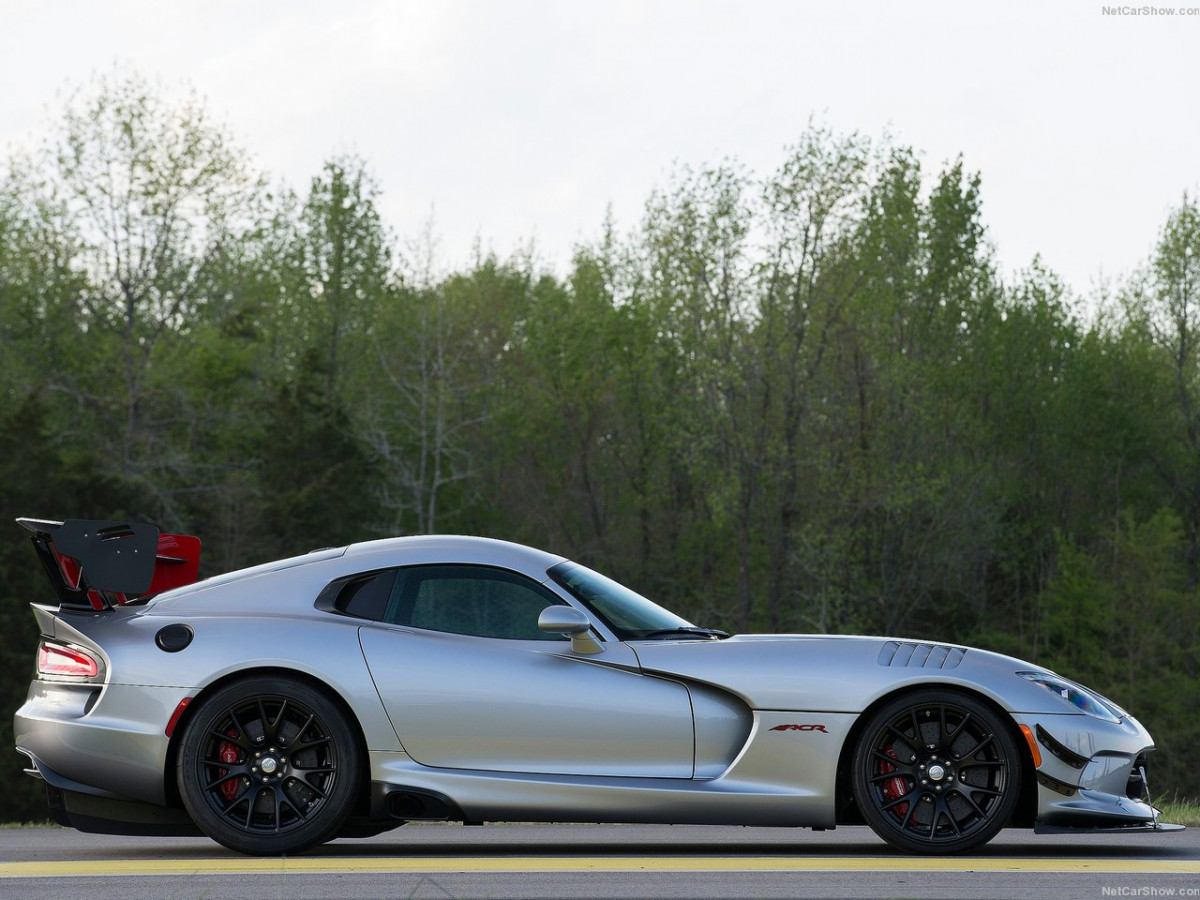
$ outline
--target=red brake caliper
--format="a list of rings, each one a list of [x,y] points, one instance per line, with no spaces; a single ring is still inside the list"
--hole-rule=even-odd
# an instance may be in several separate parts
[[[238,751],[235,745],[224,740],[219,746],[218,751],[221,762],[231,764],[238,762]],[[227,801],[231,801],[237,796],[240,786],[238,780],[232,779],[221,784],[220,789]],[[236,737],[236,731],[231,729],[225,733],[231,737]],[[222,768],[219,772],[219,777],[223,777],[227,774],[228,770]]]
[[[892,802],[905,795],[908,791],[905,780],[898,775],[883,782],[882,791],[887,802]],[[896,805],[893,809],[899,819],[904,820],[908,811],[909,804],[907,801]],[[896,771],[896,767],[888,763],[880,762],[879,767],[880,774],[886,774]],[[893,745],[888,745],[884,750],[885,754],[894,759],[898,759],[895,753]]]

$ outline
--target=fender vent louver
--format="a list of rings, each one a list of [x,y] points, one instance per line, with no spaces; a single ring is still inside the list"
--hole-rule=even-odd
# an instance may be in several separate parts
[[[878,663],[883,666],[892,667],[907,667],[945,669],[952,669],[958,666],[966,653],[966,649],[942,645],[914,642],[888,641],[882,647],[878,657]]]

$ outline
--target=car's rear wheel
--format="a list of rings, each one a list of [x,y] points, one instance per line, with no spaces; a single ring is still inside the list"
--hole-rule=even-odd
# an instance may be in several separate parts
[[[281,676],[236,681],[205,699],[188,722],[178,757],[177,778],[184,804],[197,825],[214,840],[232,849],[252,855],[294,854],[335,837],[353,807],[362,764],[349,717],[325,693],[301,681]]]
[[[856,800],[865,819],[879,836],[897,848],[914,853],[953,853],[981,846],[997,834],[1011,818],[1020,794],[1022,762],[1015,742],[1003,717],[980,700],[951,691],[928,689],[904,695],[878,709],[866,724],[853,757],[852,781]]]

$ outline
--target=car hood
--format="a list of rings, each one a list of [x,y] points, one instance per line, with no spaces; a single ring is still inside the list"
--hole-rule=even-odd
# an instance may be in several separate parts
[[[644,641],[631,643],[645,672],[713,685],[735,694],[755,709],[859,712],[881,697],[901,687],[932,684],[959,685],[988,696],[1010,712],[1062,712],[1051,704],[1054,695],[1016,675],[1017,671],[1046,670],[1006,655],[951,644],[887,637],[809,635],[745,635],[717,641]]]

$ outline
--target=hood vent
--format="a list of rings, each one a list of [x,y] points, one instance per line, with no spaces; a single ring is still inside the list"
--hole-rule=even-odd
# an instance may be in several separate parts
[[[878,657],[878,663],[883,666],[946,669],[956,668],[964,657],[966,650],[962,648],[936,644],[901,641],[888,641],[882,647]]]

